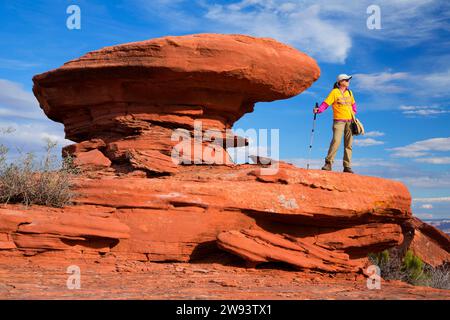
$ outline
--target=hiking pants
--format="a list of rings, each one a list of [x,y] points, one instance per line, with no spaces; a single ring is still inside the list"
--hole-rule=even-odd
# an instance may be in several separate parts
[[[333,137],[329,147],[328,154],[325,160],[330,163],[333,164],[335,157],[340,145],[343,135],[344,137],[344,150],[343,167],[351,167],[352,149],[353,136],[351,130],[351,121],[346,122],[333,120]]]

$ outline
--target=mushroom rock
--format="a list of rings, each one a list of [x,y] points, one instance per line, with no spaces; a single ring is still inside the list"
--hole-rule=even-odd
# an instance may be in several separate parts
[[[245,114],[252,111],[256,102],[271,101],[293,97],[308,88],[320,76],[320,70],[314,59],[291,47],[269,38],[260,38],[235,34],[195,34],[183,36],[171,36],[103,48],[66,63],[60,68],[35,76],[33,91],[46,115],[51,119],[64,124],[67,139],[77,142],[75,146],[67,146],[63,153],[83,158],[79,164],[94,164],[107,167],[108,162],[97,153],[89,152],[94,148],[103,153],[111,162],[113,167],[131,171],[137,169],[152,173],[165,174],[174,173],[180,163],[208,163],[233,164],[225,148],[246,145],[247,141],[231,133],[232,124]],[[172,136],[177,128],[183,130],[178,138]],[[200,145],[198,153],[193,151],[194,141]],[[177,153],[177,157],[171,157],[173,148]]]
[[[223,250],[243,258],[252,266],[272,261],[290,264],[299,269],[325,273],[363,273],[368,253],[396,247],[410,248],[428,263],[437,265],[450,261],[449,237],[412,217],[411,196],[405,185],[398,181],[338,172],[302,169],[281,161],[276,162],[278,168],[268,175],[262,158],[254,164],[229,165],[226,147],[246,145],[246,140],[227,130],[244,114],[253,110],[254,103],[292,97],[306,89],[319,77],[319,68],[313,59],[290,47],[270,39],[239,35],[199,34],[179,37],[168,37],[104,48],[67,63],[60,68],[34,77],[34,92],[47,116],[64,124],[67,138],[77,142],[63,149],[63,156],[74,155],[74,163],[86,169],[72,181],[74,194],[73,205],[59,209],[33,206],[25,210],[11,205],[0,209],[0,257],[26,257],[34,261],[50,263],[56,259],[91,261],[101,264],[141,261],[197,261]],[[195,160],[193,165],[172,161],[172,150],[180,151],[181,159]],[[190,139],[172,140],[172,134],[177,128],[184,129],[179,136]],[[198,141],[202,149],[200,153],[192,152]],[[211,163],[218,155],[225,165]],[[216,129],[215,136],[208,129]]]

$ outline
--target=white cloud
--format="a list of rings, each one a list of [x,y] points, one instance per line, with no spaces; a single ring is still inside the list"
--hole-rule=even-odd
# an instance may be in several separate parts
[[[450,113],[450,110],[446,110],[442,108],[435,106],[407,106],[403,105],[398,109],[402,110],[403,115],[422,116],[432,116],[441,114]]]
[[[399,165],[393,162],[387,161],[385,159],[377,158],[358,158],[352,160],[352,167],[366,168],[375,167],[386,169],[386,168],[390,168],[395,169],[399,167]],[[306,168],[308,162],[308,158],[288,158],[280,160],[288,162],[300,167]],[[314,158],[309,159],[310,168],[315,169],[320,169],[324,164],[324,158],[318,159]],[[342,169],[343,165],[342,159],[335,159],[333,166],[333,168],[337,168]]]
[[[385,41],[408,46],[428,41],[433,38],[439,37],[436,33],[437,30],[449,30],[448,18],[450,15],[449,11],[444,9],[448,5],[442,5],[442,1],[430,0],[388,0],[375,2],[381,7],[381,19],[382,29],[375,32],[372,30],[361,30],[365,36]],[[373,2],[369,0],[365,4]]]
[[[444,87],[448,89],[450,85],[450,69],[447,70],[442,72],[429,73],[431,74],[424,75],[422,79],[430,83],[437,83]]]
[[[358,73],[353,75],[355,82],[355,87],[361,90],[365,91],[369,91],[373,92],[378,91],[393,93],[401,92],[405,90],[402,84],[399,80],[405,80],[410,78],[409,74],[405,72],[397,72],[393,73],[387,72],[380,72],[382,73],[364,74]]]
[[[406,114],[410,114],[426,116],[433,115],[441,114],[445,113],[449,113],[449,111],[445,110],[429,110],[421,109],[423,110],[406,111],[402,113]]]
[[[242,33],[256,36],[271,37],[290,44],[322,61],[336,63],[344,63],[352,46],[352,37],[360,37],[374,39],[396,45],[412,45],[437,39],[436,30],[449,30],[448,18],[450,15],[439,0],[380,0],[375,3],[381,7],[382,30],[369,30],[365,22],[369,16],[366,11],[368,7],[373,4],[373,0],[365,0],[349,2],[344,0],[289,0],[254,0],[228,1],[198,0],[194,2],[182,0],[133,0],[152,21],[162,18],[174,23],[168,24],[168,28],[178,30],[184,34],[192,32]],[[410,30],[414,25],[414,33]]]
[[[385,135],[385,133],[384,132],[376,131],[369,131],[364,134],[365,137],[380,137]]]
[[[394,72],[388,71],[376,73],[357,73],[353,75],[355,88],[364,91],[376,94],[380,91],[384,93],[394,94],[399,93],[407,93],[415,96],[424,98],[437,97],[446,97],[450,96],[450,92],[448,89],[450,86],[450,68],[443,72],[416,73],[404,72]],[[444,113],[449,113],[445,109],[434,106],[403,106],[402,110],[405,114],[430,115]]]
[[[46,138],[56,142],[58,147],[74,143],[64,138],[64,134],[63,125],[49,120],[40,108],[37,101],[32,93],[25,90],[21,84],[0,78],[0,144],[7,146],[10,149],[9,156],[14,159],[20,152],[35,152],[37,155],[45,150],[46,142]],[[13,133],[4,133],[4,128],[13,128]]]
[[[371,146],[385,144],[383,143],[385,142],[370,138],[366,138],[368,139],[356,139],[355,138],[354,143],[356,146],[365,147]]]
[[[278,8],[279,11],[284,12],[289,12],[295,10],[296,4],[292,2],[285,2],[287,3],[282,3]]]
[[[390,168],[396,170],[399,166],[398,164],[394,162],[388,161],[386,159],[378,158],[357,158],[352,160],[352,166],[355,167],[369,168],[374,167],[381,168],[382,170],[386,170],[386,168]]]
[[[433,218],[433,214],[425,213],[421,214],[415,214],[413,215],[421,219],[431,219]]]
[[[450,172],[434,171],[427,170],[422,166],[418,166],[413,163],[394,161],[392,159],[376,158],[354,158],[352,161],[352,167],[357,168],[356,172],[362,175],[373,176],[400,181],[405,184],[408,188],[416,190],[427,189],[435,189],[441,192],[448,189],[450,194]]]
[[[344,29],[342,25],[337,25],[320,16],[323,9],[321,5],[309,3],[302,4],[296,3],[283,3],[279,1],[251,1],[245,0],[225,5],[219,4],[204,4],[207,11],[204,17],[217,24],[215,29],[223,29],[230,33],[242,33],[260,37],[270,37],[296,47],[321,60],[329,62],[343,63],[346,58],[351,47],[351,37]]]
[[[419,176],[404,176],[392,179],[398,180],[404,183],[409,187],[425,188],[430,189],[435,189],[450,188],[450,175],[446,174],[439,173],[435,175],[417,172],[421,175]]]
[[[432,209],[433,207],[433,205],[431,204],[424,204],[420,206],[420,208],[427,209]]]
[[[10,156],[13,158],[17,156],[21,152],[32,152],[39,154],[45,150],[46,142],[46,138],[56,142],[58,149],[73,142],[64,138],[64,131],[62,125],[51,121],[46,121],[28,120],[27,123],[13,123],[9,121],[7,122],[0,121],[0,128],[11,128],[15,130],[11,133],[7,134],[2,134],[0,137],[0,144],[7,146],[10,150]]]
[[[18,117],[32,119],[46,119],[46,118],[43,112],[40,108],[37,101],[32,93],[25,90],[21,84],[4,79],[0,79],[0,116],[4,117],[7,116]]]
[[[428,158],[421,158],[415,159],[416,162],[434,164],[450,164],[450,157],[430,157]]]
[[[418,92],[426,95],[431,94],[438,97],[443,96],[448,96],[450,85],[450,68],[445,71],[441,72],[436,72],[425,74],[420,76],[420,85],[424,88],[427,90],[420,91]]]
[[[397,157],[403,157],[412,158],[429,155],[429,151],[450,151],[450,137],[445,138],[435,138],[419,141],[403,147],[399,147],[387,149],[393,151],[392,156]]]
[[[427,108],[425,107],[409,106],[400,106],[400,110],[408,111],[412,111],[417,109],[418,108]]]
[[[435,198],[429,197],[431,198],[413,198],[412,200],[415,202],[450,202],[450,197],[433,197]]]

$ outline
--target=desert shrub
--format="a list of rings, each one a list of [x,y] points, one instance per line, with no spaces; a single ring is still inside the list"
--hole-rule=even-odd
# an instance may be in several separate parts
[[[386,280],[401,280],[405,281],[406,277],[406,273],[402,268],[402,261],[400,252],[397,250],[393,250],[389,251],[385,250],[378,253],[369,253],[369,259],[371,263],[377,265],[380,269],[381,277]]]
[[[400,250],[393,248],[395,249],[388,250],[378,253],[370,253],[368,257],[371,263],[377,265],[380,269],[381,277],[386,280],[400,280],[415,285],[429,286],[434,288],[445,289],[450,289],[450,266],[447,264],[436,267],[426,264],[409,249],[403,256]]]
[[[47,139],[46,153],[41,161],[37,161],[33,153],[21,153],[18,159],[13,162],[8,163],[8,154],[9,150],[5,145],[0,145],[0,203],[6,204],[11,203],[20,203],[26,205],[38,204],[47,206],[62,207],[69,204],[74,195],[71,189],[71,177],[79,172],[73,165],[73,159],[69,157],[64,158],[61,164],[58,164],[56,156],[52,152],[56,145],[53,141]]]
[[[428,281],[427,285],[433,287],[433,288],[444,289],[450,290],[450,265],[446,264],[443,265],[435,268],[428,265],[425,266],[425,272],[428,276],[427,282]]]

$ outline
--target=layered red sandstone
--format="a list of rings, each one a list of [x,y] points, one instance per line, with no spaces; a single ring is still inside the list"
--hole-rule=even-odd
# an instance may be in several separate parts
[[[33,90],[47,116],[54,121],[63,122],[67,138],[79,144],[65,148],[65,153],[74,155],[80,165],[129,171],[139,169],[151,174],[165,174],[175,172],[180,162],[233,164],[224,148],[246,145],[246,140],[233,135],[231,128],[234,122],[253,109],[256,102],[283,99],[295,96],[310,86],[320,75],[319,68],[314,60],[300,51],[269,38],[257,38],[241,35],[198,34],[186,36],[172,36],[110,47],[89,53],[65,64],[60,68],[35,76]],[[202,149],[195,155],[189,142],[171,139],[175,129],[183,130],[191,139],[192,145],[196,140]],[[204,138],[200,140],[194,134],[194,120],[199,126],[198,132]],[[212,137],[205,137],[206,130],[215,130],[216,134]],[[173,161],[172,152],[176,145],[179,157]]]
[[[448,236],[412,217],[410,193],[405,185],[397,181],[353,174],[302,169],[280,161],[278,170],[269,175],[263,173],[264,165],[233,164],[225,151],[223,164],[207,162],[226,147],[246,145],[245,138],[237,137],[228,131],[236,120],[253,109],[255,102],[289,98],[302,92],[319,77],[320,71],[313,59],[293,48],[270,39],[236,35],[201,34],[161,38],[111,47],[92,52],[57,69],[34,77],[34,92],[47,116],[64,124],[67,138],[77,143],[64,148],[64,153],[73,155],[83,174],[73,179],[75,194],[74,205],[59,209],[36,206],[25,209],[17,205],[0,209],[0,256],[49,263],[55,259],[70,262],[82,261],[102,265],[121,265],[125,262],[188,262],[203,259],[222,250],[244,259],[249,267],[272,262],[287,263],[299,270],[327,274],[363,274],[366,270],[368,253],[391,248],[411,249],[427,263],[437,266],[450,261],[450,240]],[[202,134],[208,129],[217,129],[225,141],[196,158],[195,154],[184,152],[182,156],[199,162],[188,165],[172,160],[172,152],[179,142],[171,140],[174,129],[185,129],[184,134],[195,139],[194,121],[202,121]],[[210,148],[211,141],[200,139],[203,148]]]

